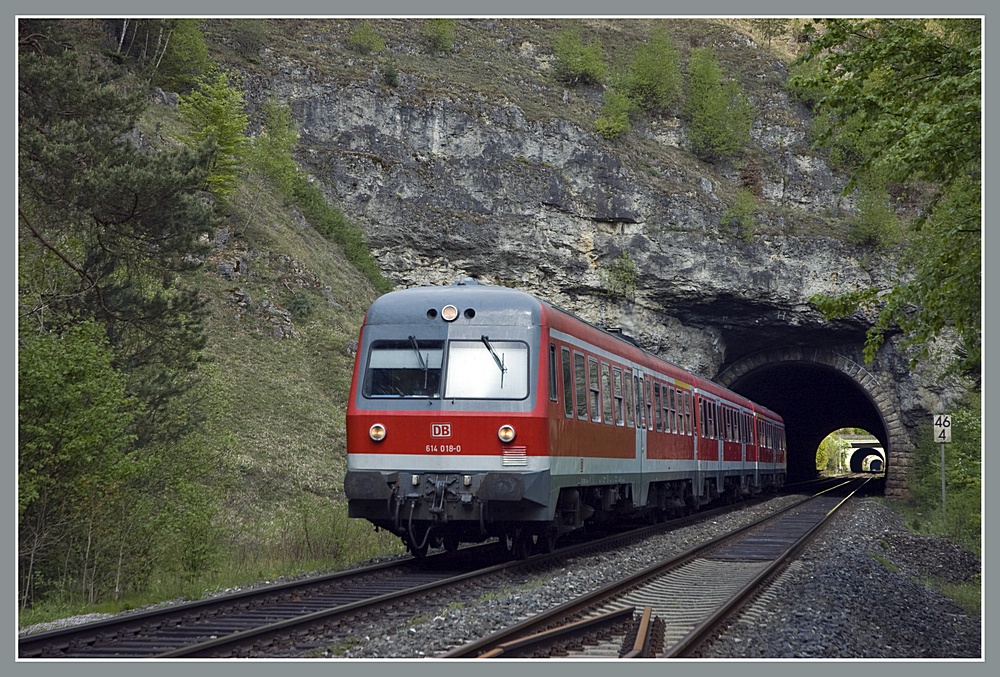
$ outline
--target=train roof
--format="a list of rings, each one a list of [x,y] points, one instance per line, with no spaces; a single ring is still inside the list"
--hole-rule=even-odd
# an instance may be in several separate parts
[[[708,379],[676,365],[648,351],[630,337],[616,330],[608,330],[594,325],[568,311],[525,292],[502,286],[483,284],[476,279],[466,277],[449,285],[412,287],[387,293],[372,303],[365,317],[365,325],[387,325],[408,323],[432,310],[439,312],[445,305],[452,304],[462,313],[472,308],[477,318],[483,312],[483,321],[496,322],[498,314],[505,315],[504,322],[524,326],[545,324],[545,313],[550,310],[568,317],[592,330],[622,343],[629,352],[638,351],[685,374],[698,389],[737,400],[754,407],[757,412],[781,420],[779,414]]]
[[[506,320],[515,324],[541,324],[544,302],[525,292],[505,287],[481,284],[473,278],[463,278],[450,285],[414,287],[391,292],[380,297],[369,308],[365,320],[366,325],[406,323],[413,320],[415,314],[423,316],[429,310],[440,312],[443,306],[449,304],[456,305],[460,313],[472,309],[475,313],[488,312],[495,318],[498,312],[508,315]]]

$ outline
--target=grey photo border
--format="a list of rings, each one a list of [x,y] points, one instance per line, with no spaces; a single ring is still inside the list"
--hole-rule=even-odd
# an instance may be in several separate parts
[[[508,0],[497,7],[503,11],[488,11],[465,0],[425,0],[419,3],[402,0],[373,0],[363,4],[312,0],[294,0],[277,5],[259,0],[240,3],[234,12],[232,3],[181,0],[149,6],[115,0],[76,3],[69,0],[27,2],[16,0],[10,5],[12,45],[7,47],[11,65],[3,70],[4,84],[16,92],[17,16],[332,16],[434,16],[457,17],[484,16],[522,17],[563,15],[620,17],[639,16],[874,16],[982,16],[989,31],[987,0],[962,0],[946,3],[917,0],[901,7],[900,3],[845,0],[824,3],[781,0],[765,0],[750,5],[732,0],[710,0],[691,7],[698,13],[680,12],[688,7],[647,0],[620,0],[614,3],[580,0],[572,4],[550,0]],[[136,671],[136,662],[44,661],[17,661],[16,552],[16,467],[17,403],[16,291],[17,287],[16,194],[16,94],[3,112],[12,134],[3,138],[11,160],[4,169],[11,177],[5,184],[12,216],[10,247],[4,248],[3,258],[11,265],[0,265],[13,289],[2,298],[3,307],[13,320],[2,333],[2,346],[12,359],[3,366],[4,401],[2,430],[9,431],[11,472],[5,475],[10,512],[2,531],[14,546],[1,566],[10,584],[4,588],[6,603],[2,631],[11,643],[7,659],[18,672],[47,675],[69,670],[75,675],[105,675],[118,671]],[[993,598],[990,576],[984,571],[984,660],[971,662],[942,660],[858,661],[682,661],[681,670],[731,671],[752,677],[769,676],[781,671],[820,671],[832,674],[862,669],[889,675],[937,675],[946,670],[985,674],[993,652],[988,631],[993,629]],[[295,673],[336,671],[338,676],[385,671],[402,671],[421,677],[473,670],[478,674],[498,674],[520,669],[509,661],[478,663],[473,667],[468,661],[400,660],[338,660],[333,663],[313,659],[305,661],[231,661],[193,662],[192,670],[230,674],[271,674],[277,662],[290,664]],[[564,677],[606,673],[612,667],[603,662],[559,662],[542,667]],[[984,491],[984,569],[992,562],[994,525],[987,517],[997,500]],[[995,78],[991,77],[989,41],[984,39],[986,108],[984,132],[991,128],[990,101]],[[642,661],[611,669],[624,669],[633,674],[659,675],[672,668],[654,662]],[[995,336],[991,308],[1000,296],[990,298],[984,285],[984,342]],[[142,661],[140,670],[167,675],[179,669],[177,662]],[[986,396],[994,381],[987,365],[989,352],[984,349],[984,413],[987,420],[994,407]],[[994,463],[987,463],[986,453],[996,434],[984,429],[984,472],[990,481]],[[985,133],[984,160],[988,165],[996,146]],[[998,248],[984,236],[984,260]],[[984,222],[989,218],[989,190],[984,193]],[[533,660],[528,670],[541,667]]]

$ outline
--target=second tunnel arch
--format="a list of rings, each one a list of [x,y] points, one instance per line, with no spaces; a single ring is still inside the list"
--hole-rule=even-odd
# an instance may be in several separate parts
[[[772,409],[783,416],[786,422],[788,446],[788,479],[793,482],[816,476],[815,463],[816,449],[827,434],[843,427],[863,428],[879,439],[885,454],[886,494],[899,495],[905,492],[905,471],[909,467],[912,448],[891,389],[844,352],[827,349],[786,348],[763,351],[746,356],[723,368],[715,381]]]

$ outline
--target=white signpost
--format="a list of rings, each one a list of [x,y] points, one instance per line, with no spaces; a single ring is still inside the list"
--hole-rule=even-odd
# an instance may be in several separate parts
[[[951,443],[951,416],[944,414],[936,414],[933,418],[934,436],[936,441],[941,442],[940,452],[941,468],[941,479],[942,509],[944,517],[946,518],[946,499],[945,460],[944,443]]]

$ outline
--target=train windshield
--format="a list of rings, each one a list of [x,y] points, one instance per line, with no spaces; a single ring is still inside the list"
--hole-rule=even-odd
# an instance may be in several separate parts
[[[529,393],[528,348],[526,343],[518,341],[491,340],[486,335],[479,340],[453,340],[449,344],[445,390],[445,398],[480,399],[525,399]]]
[[[379,341],[372,344],[363,391],[364,397],[439,397],[443,356],[443,341],[418,340],[410,336],[407,340]]]

